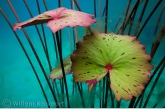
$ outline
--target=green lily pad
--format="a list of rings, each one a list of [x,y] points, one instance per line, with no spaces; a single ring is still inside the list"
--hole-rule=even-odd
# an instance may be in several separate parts
[[[51,71],[49,76],[52,80],[53,83],[55,81],[53,80],[57,78],[58,79],[62,79],[63,77],[63,75],[60,63],[58,63],[57,67],[56,67]],[[66,74],[70,74],[71,72],[71,67],[72,63],[70,57],[70,55],[64,59],[63,62],[65,73]]]
[[[77,82],[86,82],[89,86],[89,91],[108,73],[110,80],[110,87],[113,91],[117,100],[119,101],[122,98],[126,100],[130,100],[133,96],[137,97],[141,93],[144,88],[143,84],[146,84],[149,80],[150,71],[151,69],[152,71],[153,67],[149,62],[150,59],[151,61],[151,56],[147,55],[144,49],[145,47],[141,45],[139,41],[134,37],[123,35],[117,35],[112,33],[108,34],[100,33],[93,33],[95,34],[85,36],[83,40],[79,41],[77,44],[77,48],[73,53],[71,56],[72,66],[71,65],[71,70],[73,73],[74,81]]]

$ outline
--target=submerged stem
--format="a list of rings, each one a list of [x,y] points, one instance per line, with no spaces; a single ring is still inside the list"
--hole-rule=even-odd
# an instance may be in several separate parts
[[[153,85],[152,86],[148,96],[147,97],[147,98],[144,104],[143,108],[145,108],[149,100],[154,89],[156,84],[157,84],[158,80],[160,77],[160,76],[162,73],[165,67],[165,61],[161,68],[157,76]]]
[[[40,80],[36,71],[33,65],[31,59],[30,61],[30,57],[29,57],[27,52],[23,45],[23,44],[20,39],[18,35],[18,33],[17,35],[15,31],[13,31],[15,36],[16,36],[16,38],[18,41],[23,51],[24,51],[25,55],[27,58],[33,70],[38,82],[40,87],[41,87],[42,92],[46,101],[46,103],[49,104],[48,100],[45,92]],[[12,30],[12,25],[5,14],[1,8],[0,7],[0,11],[6,20]],[[51,107],[48,105],[48,109],[49,108]]]
[[[151,57],[154,57],[155,52],[156,53],[158,46],[159,48],[160,43],[163,38],[163,37],[165,34],[165,23],[164,23],[161,30],[160,31],[155,43],[153,44],[151,52]]]
[[[62,53],[61,46],[58,34],[58,32],[56,32],[56,37],[57,41],[56,39],[57,42],[59,54],[60,62],[62,70],[63,77],[64,81],[64,83],[66,94],[68,107],[69,109],[70,107],[69,97],[67,84],[66,77],[64,67],[62,57]]]
[[[146,25],[149,20],[155,11],[163,0],[159,0],[159,1],[149,15],[142,26],[138,33],[136,38],[138,39],[143,29]]]
[[[52,87],[47,77],[46,71],[44,69],[42,64],[36,51],[27,33],[25,30],[26,29],[22,29],[30,46],[39,64],[43,73],[46,80],[50,89],[52,94],[55,101],[56,103],[57,101],[57,100],[52,88]],[[19,22],[21,22],[15,10],[10,2],[10,0],[7,0],[8,3],[10,7],[18,21]],[[57,107],[59,107],[58,104]]]

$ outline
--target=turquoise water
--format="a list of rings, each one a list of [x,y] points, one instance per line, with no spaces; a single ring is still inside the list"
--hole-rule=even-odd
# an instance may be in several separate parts
[[[0,34],[0,80],[0,107],[47,107],[46,102],[40,87],[32,69],[13,32],[4,18],[2,14],[0,14]],[[141,44],[145,45],[147,54],[149,54],[152,43],[150,42],[154,42],[156,36],[153,35],[156,25],[157,20],[160,13],[164,4],[165,4],[165,0],[163,1],[153,15],[143,30],[139,38]],[[121,1],[109,0],[108,27],[108,33],[113,32],[113,29],[118,19],[121,17],[123,21],[124,17],[122,13],[125,9],[129,0]],[[46,93],[47,96],[50,103],[53,103],[53,98],[50,91],[45,78],[33,53],[28,43],[22,30],[15,31],[21,40],[27,52],[31,59]],[[165,75],[165,70],[164,70],[154,90],[147,106],[147,107],[151,107],[157,102],[159,102],[157,107],[161,107],[165,106],[165,83],[164,79]],[[34,26],[30,26],[25,28],[37,52],[47,74],[48,76],[50,72],[47,60],[39,39],[38,35]],[[49,28],[48,29],[44,23],[45,34],[46,34],[48,50],[51,64],[53,68],[57,65],[58,60],[56,58],[56,54],[54,49],[53,42],[52,34]],[[62,30],[62,41],[63,59],[69,55],[73,52],[70,47],[70,44],[68,36],[68,31],[70,31],[70,35],[73,40],[73,29],[68,27],[67,27]],[[25,21],[31,18],[22,0],[10,0],[15,9],[21,21]],[[68,90],[72,107],[81,107],[81,101],[80,96],[77,90],[74,97],[72,94],[73,88],[72,89],[73,83],[72,74],[66,76],[68,86]],[[96,0],[96,19],[99,22],[93,25],[92,25],[94,30],[98,31],[103,32],[102,27],[104,25],[103,21],[104,17],[100,16],[100,12],[103,11],[105,0],[100,1]],[[161,60],[165,54],[165,38],[164,38],[155,54],[152,63],[155,68]],[[5,13],[12,24],[18,22],[15,17],[6,1],[2,0],[0,2],[0,7]],[[93,0],[78,0],[82,11],[90,14],[94,14],[94,9]],[[140,25],[142,26],[146,18],[156,4],[155,1],[150,0],[148,4],[144,17]],[[38,15],[38,12],[36,2],[33,0],[27,0],[28,5],[34,16]],[[89,94],[87,90],[87,84],[83,83],[84,90],[83,91],[84,100],[86,105],[90,105],[88,103],[90,100]],[[46,0],[47,5],[49,10],[53,9],[58,8],[58,1]],[[135,28],[142,9],[143,4],[138,9],[133,24],[133,28]],[[81,27],[77,27],[78,31],[79,40],[81,40],[85,34],[85,30]],[[99,91],[97,86],[96,93],[95,102],[95,107],[99,107]],[[70,0],[62,0],[62,6],[71,9]],[[160,21],[157,34],[165,21],[165,12],[164,12]],[[59,100],[58,103],[61,107],[67,107],[66,100]],[[121,107],[128,107],[129,102],[122,100]],[[41,12],[46,12],[42,0],[40,0]],[[37,25],[40,31],[42,38],[43,36],[41,26]],[[57,80],[58,88],[61,81]],[[56,104],[51,104],[53,108]],[[149,92],[150,88],[145,91]],[[61,97],[63,95],[59,92]],[[147,96],[148,92],[144,94]],[[136,2],[133,0],[133,4]],[[111,102],[109,98],[109,104]],[[101,2],[101,6],[99,4]],[[99,9],[101,7],[101,11]]]

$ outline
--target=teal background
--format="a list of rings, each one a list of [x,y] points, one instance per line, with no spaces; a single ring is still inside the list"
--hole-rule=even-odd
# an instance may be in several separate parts
[[[48,107],[44,104],[36,104],[39,102],[46,103],[42,93],[39,85],[32,69],[25,55],[11,29],[8,25],[1,13],[0,16],[0,107],[3,107],[3,102],[6,98],[13,104],[9,107]],[[151,42],[154,42],[156,36],[153,36],[154,31],[158,17],[164,4],[165,4],[165,0],[161,4],[155,12],[145,27],[141,34],[139,39],[141,43],[146,46],[147,54],[150,54]],[[129,0],[109,0],[108,27],[108,33],[113,32],[113,29],[119,17],[125,18],[121,14],[126,7]],[[54,102],[48,86],[44,77],[37,61],[21,29],[16,31],[24,45],[34,65],[50,102]],[[34,46],[48,75],[50,71],[48,65],[46,58],[37,34],[36,29],[32,26],[25,28],[28,34],[31,39]],[[165,70],[164,70],[155,88],[152,96],[149,103],[148,107],[153,106],[152,102],[160,101],[157,107],[161,107],[165,105],[165,79],[164,81],[165,74]],[[53,46],[53,41],[50,29],[44,24],[48,47],[50,59],[53,69],[57,64],[56,55]],[[31,18],[22,0],[10,0],[13,5],[22,22]],[[67,56],[73,52],[70,49],[69,41],[67,33],[69,28],[70,31],[73,29],[67,27],[62,30],[62,38],[63,58]],[[13,25],[18,22],[15,17],[6,1],[7,0],[0,0],[0,7],[5,13]],[[82,11],[90,14],[94,14],[93,0],[78,0]],[[164,38],[157,51],[152,62],[155,67],[160,61],[165,54],[165,38]],[[141,26],[155,5],[157,0],[149,0],[149,3],[147,7],[142,22]],[[27,0],[28,5],[34,16],[38,15],[37,5],[35,0]],[[53,9],[58,8],[58,0],[46,0],[47,5],[49,10]],[[69,95],[72,96],[72,74],[66,76],[67,78]],[[80,96],[77,91],[77,98],[71,99],[71,103],[76,106],[81,106],[81,102],[78,97]],[[99,21],[103,21],[103,18],[99,14],[99,0],[96,0],[96,7],[97,11],[96,18]],[[79,41],[85,35],[85,31],[82,27],[78,27],[79,31],[78,30]],[[85,87],[84,92],[85,102],[88,102],[89,98],[87,88],[87,86],[84,82],[83,85]],[[133,26],[136,27],[138,18],[140,14],[143,4],[138,9]],[[71,9],[70,0],[62,0],[62,5],[67,8]],[[157,34],[165,21],[165,12],[164,12],[161,19]],[[41,8],[41,13],[46,11],[43,4],[42,0],[39,0]],[[105,1],[106,0],[102,0],[101,9],[102,13]],[[34,106],[30,106],[30,104],[26,106],[25,102],[29,103],[31,102],[35,104]],[[123,101],[121,106],[126,107],[128,103]],[[94,30],[101,28],[100,26],[98,27],[94,27]],[[13,102],[21,103],[17,105],[14,105]],[[42,26],[38,25],[40,31]],[[72,32],[71,32],[71,36],[73,37]],[[62,103],[63,99],[59,102]],[[136,0],[133,0],[134,4]],[[58,79],[57,81],[58,85],[59,83]],[[99,94],[99,92],[96,93]],[[6,103],[9,104],[9,102]]]

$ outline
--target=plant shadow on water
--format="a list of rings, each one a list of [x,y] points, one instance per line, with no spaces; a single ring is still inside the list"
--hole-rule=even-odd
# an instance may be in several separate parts
[[[80,108],[89,108],[87,107],[96,108],[104,108],[108,107],[113,108],[117,107],[118,108],[130,107],[134,108],[139,107],[151,107],[165,107],[165,94],[164,96],[165,88],[165,82],[163,78],[165,75],[165,52],[163,51],[165,48],[165,22],[163,17],[165,16],[164,7],[165,0],[152,1],[146,0],[137,1],[135,0],[128,0],[122,13],[116,13],[111,10],[111,0],[93,0],[90,4],[94,7],[90,8],[89,13],[95,16],[88,15],[85,13],[79,13],[84,11],[81,0],[74,0],[66,1],[72,5],[70,6],[66,6],[63,0],[58,0],[56,4],[55,11],[48,11],[49,9],[50,1],[43,0],[43,1],[36,0],[36,9],[40,15],[36,17],[32,15],[32,10],[26,0],[21,1],[25,6],[29,13],[32,19],[24,23],[19,22],[21,15],[18,16],[16,10],[13,6],[10,0],[6,0],[13,13],[18,21],[18,24],[15,24],[13,29],[13,21],[6,14],[3,9],[0,8],[3,20],[4,18],[14,33],[14,36],[17,40],[26,57],[28,62],[22,64],[27,64],[31,66],[34,78],[29,80],[32,82],[27,83],[27,86],[35,80],[41,89],[42,92],[40,96],[42,96],[47,104],[50,104],[42,106],[50,108],[54,107],[61,108],[65,107]],[[18,29],[22,29],[28,43],[29,44],[24,44],[16,30]],[[29,30],[33,27],[32,31],[35,29],[35,35],[38,39],[31,37],[33,32]],[[157,21],[151,28],[146,28],[150,25],[152,21]],[[48,23],[47,25],[52,31],[46,29],[47,27],[42,23]],[[23,80],[28,81],[28,77],[24,77]],[[110,50],[109,46],[113,47],[112,52]],[[31,52],[26,48],[30,46]],[[58,103],[55,105],[51,105],[51,103]],[[158,16],[158,17],[153,20],[154,16]],[[43,107],[41,106],[30,106],[33,107]],[[39,23],[41,27],[37,28]],[[21,77],[26,76],[23,73]],[[2,75],[2,84],[4,79]],[[29,107],[21,105],[20,107]],[[55,23],[58,28],[54,27]],[[76,25],[83,26],[85,27],[79,27]],[[72,10],[68,10],[71,6]],[[148,32],[148,30],[152,30],[152,32]],[[123,60],[122,56],[126,56]],[[129,61],[132,65],[128,65]],[[64,27],[69,26],[71,27],[64,28]],[[121,43],[123,39],[125,42]],[[27,31],[30,31],[29,35]]]

